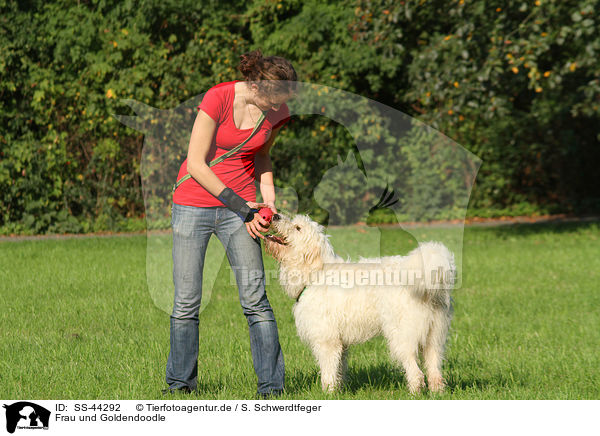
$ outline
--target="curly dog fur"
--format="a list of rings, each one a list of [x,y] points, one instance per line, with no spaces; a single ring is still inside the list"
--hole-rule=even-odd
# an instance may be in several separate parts
[[[345,261],[335,254],[323,227],[304,215],[297,215],[292,218],[277,213],[273,218],[271,227],[276,233],[265,238],[266,249],[279,263],[279,279],[286,294],[298,301],[292,308],[299,337],[309,345],[320,366],[322,390],[331,391],[340,389],[346,368],[346,353],[350,345],[363,342],[381,334],[386,338],[393,361],[401,365],[405,372],[409,391],[417,394],[424,386],[424,376],[417,362],[419,351],[422,352],[429,390],[439,392],[446,386],[441,369],[447,335],[452,315],[452,308],[450,295],[455,269],[453,254],[442,243],[432,242],[423,243],[406,256],[394,256],[361,260],[353,263]]]

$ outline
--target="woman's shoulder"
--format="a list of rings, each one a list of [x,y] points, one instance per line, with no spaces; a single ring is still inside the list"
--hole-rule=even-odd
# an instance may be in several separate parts
[[[238,82],[238,80],[233,80],[235,81],[231,81],[219,83],[210,88],[207,92],[215,91],[218,92],[225,92],[229,91],[229,92],[233,90],[236,82]]]
[[[236,81],[230,81],[228,82],[224,82],[217,84],[212,87],[203,95],[201,103],[197,107],[198,110],[202,109],[206,112],[223,111],[229,105],[234,94],[234,88]],[[212,111],[208,110],[211,106],[214,110]],[[213,114],[213,120],[216,115],[218,114]]]
[[[205,94],[205,96],[211,98],[215,98],[226,99],[234,95],[235,91],[234,92],[235,83],[238,81],[231,81],[219,83],[210,88]]]

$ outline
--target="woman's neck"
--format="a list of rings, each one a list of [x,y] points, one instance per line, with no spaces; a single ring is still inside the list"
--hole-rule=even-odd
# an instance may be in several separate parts
[[[252,105],[256,106],[256,104],[254,98],[254,94],[251,87],[248,82],[241,82],[243,83],[242,96],[243,96],[245,100],[244,100],[248,105]]]

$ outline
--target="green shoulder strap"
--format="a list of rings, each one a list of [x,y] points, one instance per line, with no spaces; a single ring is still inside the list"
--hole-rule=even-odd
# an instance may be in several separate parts
[[[227,152],[215,159],[211,161],[208,165],[210,167],[222,162],[231,156],[239,151],[255,134],[258,131],[262,124],[268,111],[262,113],[257,122],[253,130],[249,136],[241,143]],[[191,178],[191,174],[187,173],[173,185],[173,192],[184,182],[190,178]]]

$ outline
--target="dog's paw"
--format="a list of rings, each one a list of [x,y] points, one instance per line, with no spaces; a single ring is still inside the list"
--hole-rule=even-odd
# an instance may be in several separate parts
[[[333,384],[328,384],[322,383],[321,388],[322,386],[322,391],[326,393],[334,393],[338,390],[338,386]]]
[[[425,385],[424,378],[422,374],[419,375],[419,376],[413,379],[408,381],[408,387],[410,394],[415,395],[419,394],[424,387]]]
[[[322,380],[321,385],[323,392],[330,393],[334,393],[340,390],[342,384],[341,380],[334,380],[332,381],[323,381]]]
[[[437,376],[437,377],[428,378],[428,387],[431,392],[442,393],[444,390],[446,385],[445,381],[441,376]]]

